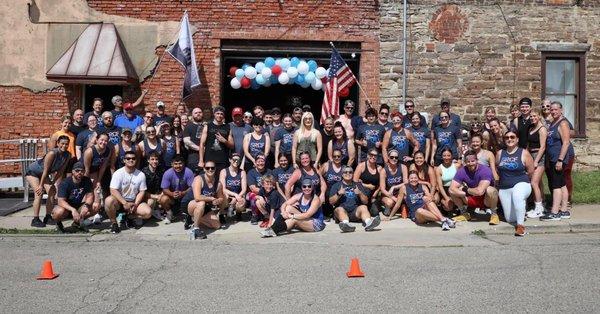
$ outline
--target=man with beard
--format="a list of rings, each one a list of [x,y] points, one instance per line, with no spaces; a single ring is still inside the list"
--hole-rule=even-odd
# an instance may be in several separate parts
[[[95,116],[88,116],[87,123],[88,129],[84,130],[77,135],[76,142],[76,156],[78,160],[81,160],[84,151],[89,147],[94,144],[94,140],[96,135],[98,122]]]
[[[234,152],[241,156],[244,156],[243,146],[243,142],[245,135],[253,131],[250,125],[245,123],[243,118],[244,114],[243,110],[239,107],[235,107],[232,111],[233,122],[230,122],[229,124],[231,132],[230,132],[233,142],[233,152]],[[241,164],[243,166],[243,160]]]
[[[412,125],[412,116],[415,112],[415,105],[413,101],[411,100],[407,100],[404,107],[406,111],[406,113],[403,117],[402,119],[403,127],[407,129],[411,127]],[[417,127],[418,128],[422,128],[427,126],[427,122],[425,118],[422,114],[419,113],[420,123]]]
[[[113,117],[112,112],[106,111],[102,113],[103,127],[99,128],[101,133],[106,133],[109,137],[109,143],[113,146],[118,145],[121,141],[121,128],[114,125],[113,121]]]
[[[75,135],[75,137],[77,137],[79,133],[85,130],[86,128],[85,123],[84,125],[83,119],[84,115],[83,110],[79,109],[78,109],[73,112],[73,120],[71,126],[69,127],[69,131]]]
[[[188,156],[187,165],[192,171],[197,172],[198,165],[200,160],[199,155],[200,150],[199,146],[203,128],[203,113],[201,108],[196,107],[192,111],[192,120],[186,127],[183,132],[183,139],[184,143],[188,150]]]

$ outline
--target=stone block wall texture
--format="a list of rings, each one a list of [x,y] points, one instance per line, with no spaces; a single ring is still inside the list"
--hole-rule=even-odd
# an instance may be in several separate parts
[[[580,169],[598,169],[600,162],[600,39],[597,35],[600,31],[600,1],[554,0],[514,0],[492,1],[485,0],[455,1],[411,0],[408,8],[407,81],[407,98],[415,100],[418,110],[434,113],[438,112],[440,99],[448,98],[453,106],[452,110],[463,116],[467,122],[477,117],[482,120],[485,106],[495,106],[502,120],[508,116],[509,106],[523,97],[531,97],[538,106],[541,96],[541,52],[536,49],[535,42],[570,43],[584,43],[592,46],[586,54],[586,139],[574,139],[577,156],[576,167]],[[380,80],[380,101],[397,106],[402,101],[402,32],[403,22],[402,1],[380,1]]]

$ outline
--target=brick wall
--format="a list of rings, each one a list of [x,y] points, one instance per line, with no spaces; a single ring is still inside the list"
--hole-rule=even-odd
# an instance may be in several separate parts
[[[415,0],[410,2],[408,13],[408,98],[415,99],[418,109],[433,113],[439,110],[438,104],[441,98],[448,98],[454,106],[453,110],[461,115],[468,121],[476,117],[482,117],[485,106],[497,106],[501,119],[507,117],[510,105],[522,97],[530,97],[539,105],[541,94],[541,52],[536,49],[536,42],[586,43],[592,46],[586,54],[587,67],[586,98],[586,139],[576,139],[577,167],[585,169],[597,169],[600,164],[600,103],[600,54],[598,50],[600,26],[597,19],[600,13],[600,3],[591,1],[548,0],[544,1],[513,0],[493,1],[480,0],[470,1],[449,1]],[[380,5],[381,25],[381,64],[380,68],[381,88],[381,101],[396,105],[400,102],[402,95],[402,4],[395,1],[381,1]]]

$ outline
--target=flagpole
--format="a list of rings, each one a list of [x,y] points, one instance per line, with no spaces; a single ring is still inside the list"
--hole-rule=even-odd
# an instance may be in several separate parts
[[[368,102],[367,105],[369,107],[371,107],[371,103],[372,103],[370,99],[365,91],[362,87],[359,81],[356,77],[353,72],[351,72],[360,90],[361,91],[362,91]],[[329,41],[331,42],[329,42],[332,48],[336,48],[333,43],[333,42]]]
[[[160,65],[166,53],[169,46],[173,41],[174,43],[174,39],[178,37],[181,29],[181,23],[179,23],[179,26],[176,33],[175,37],[172,38],[167,44],[164,49],[162,54],[159,59],[154,72],[149,80],[146,84],[150,86],[157,73]],[[187,10],[184,10],[184,16],[187,12]],[[148,89],[147,87],[148,92],[150,91],[149,87]]]

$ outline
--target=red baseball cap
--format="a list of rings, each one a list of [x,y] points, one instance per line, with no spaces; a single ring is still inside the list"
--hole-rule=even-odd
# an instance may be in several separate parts
[[[129,103],[124,103],[123,106],[123,110],[131,110],[133,109],[133,105],[132,104],[128,102]]]
[[[232,116],[234,117],[239,115],[243,115],[243,109],[239,107],[234,107],[236,108],[233,108],[232,112]]]

